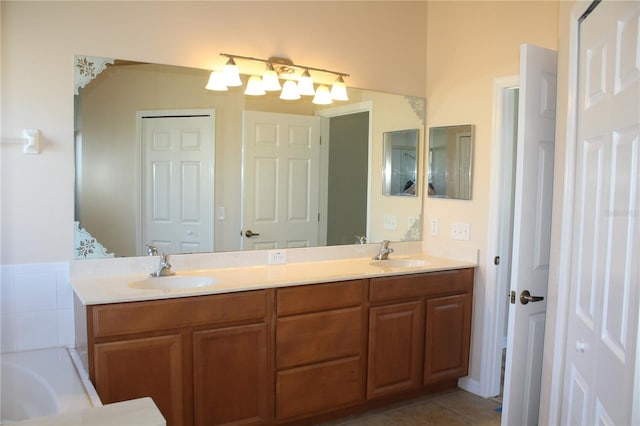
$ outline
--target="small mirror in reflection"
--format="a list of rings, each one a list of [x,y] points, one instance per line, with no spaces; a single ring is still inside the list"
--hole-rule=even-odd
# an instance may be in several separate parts
[[[383,160],[383,174],[384,178],[383,187],[383,194],[389,196],[416,196],[417,192],[417,175],[418,139],[419,133],[418,129],[409,129],[384,133],[383,144],[384,153]]]

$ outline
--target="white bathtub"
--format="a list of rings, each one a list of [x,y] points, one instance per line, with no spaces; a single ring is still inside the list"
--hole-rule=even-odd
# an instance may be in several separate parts
[[[86,373],[77,370],[69,352],[66,348],[47,349],[21,352],[0,354],[0,400],[1,404],[0,415],[0,424],[6,424],[48,415],[62,413],[89,408],[101,405],[93,388],[86,378]]]

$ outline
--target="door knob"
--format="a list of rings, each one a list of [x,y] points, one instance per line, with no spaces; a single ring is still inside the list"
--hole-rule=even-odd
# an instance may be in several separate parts
[[[520,296],[520,300],[521,304],[525,305],[529,303],[530,302],[536,302],[544,300],[544,297],[540,296],[532,296],[528,290],[524,290],[521,294]]]
[[[248,230],[245,232],[245,236],[249,238],[260,235],[259,233],[255,233],[250,230]]]

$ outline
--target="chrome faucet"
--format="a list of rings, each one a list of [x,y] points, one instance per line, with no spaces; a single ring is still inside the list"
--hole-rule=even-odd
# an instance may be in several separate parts
[[[150,277],[163,277],[175,275],[175,273],[171,270],[171,266],[172,266],[169,262],[169,255],[163,252],[160,259],[160,263],[156,272],[150,274]]]
[[[389,248],[390,241],[388,240],[383,240],[381,244],[381,246],[377,255],[372,258],[374,260],[387,260],[390,253],[393,253],[394,250],[391,248]]]
[[[148,256],[157,256],[158,254],[158,250],[156,246],[150,245],[146,245],[147,253]]]

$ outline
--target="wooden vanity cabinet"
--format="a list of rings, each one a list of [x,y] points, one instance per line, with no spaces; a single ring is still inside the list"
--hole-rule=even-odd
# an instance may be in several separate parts
[[[182,298],[87,306],[87,333],[90,376],[103,403],[109,403],[146,396],[152,398],[170,425],[268,424],[273,417],[272,376],[270,365],[271,334],[269,324],[273,303],[274,290],[253,291]]]
[[[276,396],[275,411],[277,423],[307,418],[365,402],[366,346],[367,330],[367,312],[366,305],[368,279],[278,289],[276,299],[276,365],[275,390]]]
[[[418,389],[424,386],[465,376],[468,372],[471,325],[471,307],[474,269],[457,270],[411,275],[375,278],[370,282],[370,323],[368,357],[367,400]]]

